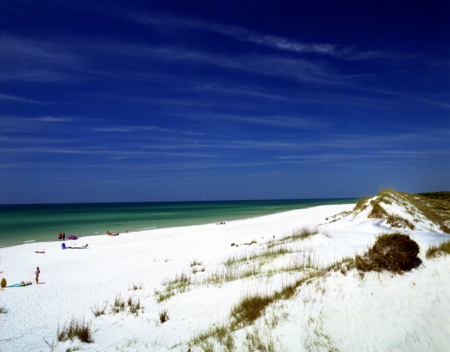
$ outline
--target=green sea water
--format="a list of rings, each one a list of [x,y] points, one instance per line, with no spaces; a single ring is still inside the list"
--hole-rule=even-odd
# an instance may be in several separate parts
[[[357,199],[311,199],[307,200],[283,200],[249,201],[185,202],[137,203],[106,203],[72,204],[16,205],[0,205],[0,247],[18,245],[33,240],[37,242],[57,241],[60,231],[67,235],[88,236],[104,234],[108,231],[123,233],[127,230],[130,232],[161,228],[194,225],[219,222],[265,215],[300,208],[305,208],[322,205],[357,203]]]

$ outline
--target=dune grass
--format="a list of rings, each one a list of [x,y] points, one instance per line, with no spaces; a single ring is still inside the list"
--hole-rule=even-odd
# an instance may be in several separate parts
[[[106,313],[106,311],[108,303],[109,302],[105,301],[103,306],[101,306],[98,304],[97,304],[93,307],[90,308],[93,313],[95,317],[100,317],[98,316],[105,315]]]
[[[263,260],[267,261],[288,253],[293,253],[294,250],[286,246],[280,248],[274,249],[270,249],[270,247],[263,251],[250,254],[246,254],[239,256],[233,256],[223,263],[224,267],[229,267],[238,265],[241,263],[246,263],[250,261]]]
[[[368,201],[371,197],[372,196],[369,196],[359,199],[353,210],[353,212],[359,213],[360,212],[364,211],[368,206]]]
[[[438,225],[441,231],[444,233],[450,234],[450,200],[446,198],[442,199],[433,199],[418,195],[409,195],[410,202],[430,221]]]
[[[121,296],[119,293],[115,298],[113,305],[111,307],[111,312],[114,314],[118,313],[125,310],[125,301]]]
[[[79,321],[74,318],[73,317],[67,325],[60,328],[58,324],[57,336],[57,340],[62,342],[69,340],[73,341],[77,337],[81,342],[88,343],[92,342],[92,337],[91,322],[85,322],[84,319]]]
[[[173,279],[168,279],[164,280],[162,284],[165,288],[159,292],[156,288],[154,294],[159,304],[160,303],[168,299],[178,293],[183,293],[189,291],[192,284],[191,278],[187,274],[183,273],[175,276]]]
[[[446,241],[445,241],[438,245],[433,245],[428,248],[426,254],[426,258],[428,259],[435,258],[441,255],[450,255],[450,240]]]
[[[168,310],[166,309],[159,312],[159,320],[161,324],[164,323],[169,320],[169,317]]]
[[[407,227],[414,230],[414,225],[406,219],[390,214],[383,208],[382,204],[392,204],[394,201],[405,209],[406,212],[415,218],[425,218],[434,224],[436,224],[443,233],[450,234],[450,200],[448,195],[450,192],[441,192],[418,194],[410,194],[403,192],[388,189],[380,192],[369,203],[368,198],[361,199],[355,207],[354,211],[355,215],[366,208],[371,204],[372,210],[368,217],[377,219],[386,218],[389,224],[394,227]]]
[[[273,247],[291,242],[298,241],[302,241],[310,237],[319,233],[318,228],[316,227],[312,228],[308,227],[304,227],[300,229],[298,229],[293,231],[292,234],[275,240],[271,240],[267,242],[267,248],[269,249]]]

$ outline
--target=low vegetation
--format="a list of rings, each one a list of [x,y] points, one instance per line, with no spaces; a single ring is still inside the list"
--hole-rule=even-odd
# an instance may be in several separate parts
[[[413,205],[430,221],[438,225],[440,230],[445,233],[450,234],[450,200],[447,198],[439,199],[441,198],[431,199],[433,198],[428,198],[418,195],[415,196],[409,195],[410,200]],[[450,193],[449,191],[444,193]]]
[[[450,191],[444,191],[440,192],[433,192],[421,193],[417,193],[417,195],[419,195],[422,197],[431,199],[435,199],[446,200],[450,201]]]
[[[164,323],[169,320],[169,317],[168,310],[166,309],[159,312],[159,320],[161,324]]]
[[[426,254],[426,258],[428,259],[435,258],[441,255],[450,255],[450,240],[446,241],[445,241],[438,245],[433,245],[428,248]]]
[[[388,223],[391,227],[398,228],[405,228],[407,227],[414,231],[415,227],[410,221],[399,216],[392,215],[388,215],[387,220],[387,225]]]
[[[319,233],[318,228],[303,227],[302,229],[294,230],[291,235],[286,236],[279,239],[273,240],[267,242],[267,248],[269,248],[296,241],[302,241],[310,237]]]
[[[117,295],[112,306],[111,307],[111,312],[114,314],[118,313],[125,310],[125,300],[121,297],[120,293],[119,295]]]
[[[101,305],[97,304],[93,307],[90,308],[93,313],[95,317],[98,317],[102,315],[106,314],[106,311],[108,303],[107,301],[103,304],[105,305],[99,306]]]
[[[202,262],[200,262],[196,259],[194,259],[191,263],[190,265],[191,267],[198,266],[202,265]]]
[[[385,234],[378,236],[375,243],[364,256],[355,256],[355,266],[358,270],[365,271],[376,271],[387,270],[396,273],[401,273],[404,271],[410,270],[419,264],[420,260],[417,256],[419,252],[419,245],[408,236],[400,233],[395,233],[391,234]]]
[[[134,291],[143,289],[143,285],[142,283],[138,284],[132,283],[131,288],[130,286],[129,290],[134,290]]]
[[[159,290],[155,289],[154,295],[159,304],[177,294],[183,293],[190,290],[191,286],[210,285],[221,285],[228,282],[239,280],[260,275],[271,276],[280,272],[284,272],[301,271],[307,269],[316,268],[314,255],[309,247],[296,248],[288,247],[287,243],[297,241],[301,241],[319,233],[317,228],[302,228],[304,229],[294,231],[291,235],[283,237],[277,240],[272,240],[266,243],[266,247],[251,253],[238,256],[233,256],[223,263],[225,269],[219,269],[214,272],[210,272],[198,279],[193,278],[189,275],[184,273],[177,275],[172,279],[167,279],[162,282],[163,289]],[[289,254],[300,254],[300,257],[292,258],[284,265],[276,267],[265,267],[265,265],[270,263],[277,258]],[[194,266],[193,274],[198,272]]]
[[[215,325],[197,334],[186,344],[190,347],[199,346],[205,351],[216,351],[216,344],[222,346],[220,350],[229,351],[237,350],[234,332],[254,325],[260,318],[264,317],[269,306],[274,306],[276,302],[289,299],[295,296],[301,286],[321,282],[331,271],[339,271],[345,276],[349,270],[357,269],[361,278],[365,277],[363,273],[371,270],[378,271],[387,270],[394,273],[401,273],[414,267],[419,264],[420,260],[417,256],[419,249],[418,244],[402,233],[383,234],[378,237],[375,243],[364,256],[357,256],[353,258],[345,258],[338,262],[323,268],[299,266],[297,270],[303,274],[292,283],[286,284],[280,290],[269,293],[256,293],[244,295],[232,308],[227,322]],[[317,344],[330,351],[339,351],[333,347],[330,337],[322,331],[324,317],[319,314],[317,318],[310,317],[307,323],[314,327],[309,333],[308,338],[305,344],[307,350],[317,350]],[[270,338],[263,339],[266,345],[258,343],[262,341],[257,335],[249,333],[248,338],[242,345],[250,351],[272,351],[275,346]],[[326,287],[316,286],[315,291],[325,293]],[[260,345],[260,349],[255,347]]]
[[[192,283],[190,276],[184,273],[175,276],[172,280],[167,279],[163,281],[162,285],[165,286],[163,290],[159,291],[155,289],[155,296],[159,304],[164,301],[168,299],[176,294],[186,292],[190,290],[190,286]]]
[[[369,218],[380,219],[386,219],[388,224],[394,227],[415,229],[415,225],[412,222],[397,215],[389,214],[385,207],[394,203],[402,207],[406,213],[413,217],[414,221],[427,220],[438,227],[440,231],[450,234],[450,192],[438,192],[432,193],[410,194],[389,189],[379,192],[375,197],[367,197],[359,200],[353,211],[354,216],[366,209],[370,207],[371,209],[368,215]]]
[[[89,322],[85,322],[84,319],[79,321],[73,318],[72,318],[67,326],[63,326],[61,329],[58,324],[57,336],[57,340],[62,342],[69,340],[73,341],[77,337],[81,342],[88,343],[92,342],[91,339],[92,338],[91,323]]]
[[[127,304],[129,308],[129,313],[134,314],[137,316],[139,312],[139,309],[141,309],[140,300],[141,299],[134,300],[133,297],[130,296],[127,302]]]
[[[4,314],[8,313],[9,309],[8,310],[5,306],[1,306],[0,309],[0,314]]]

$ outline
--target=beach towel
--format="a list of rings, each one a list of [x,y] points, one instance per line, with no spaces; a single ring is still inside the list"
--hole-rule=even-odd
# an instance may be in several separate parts
[[[6,288],[13,287],[22,287],[30,285],[32,285],[32,282],[27,281],[27,282],[22,281],[21,283],[16,284],[8,286],[6,286]]]

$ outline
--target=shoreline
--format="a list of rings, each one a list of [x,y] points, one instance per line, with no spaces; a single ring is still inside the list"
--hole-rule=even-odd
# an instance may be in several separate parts
[[[245,208],[242,214],[235,214],[236,210],[225,209],[224,211],[228,214],[219,219],[219,215],[208,215],[204,220],[200,219],[191,223],[192,219],[187,218],[184,220],[179,220],[182,218],[176,218],[168,220],[163,218],[150,220],[148,224],[136,225],[130,224],[129,228],[125,228],[123,231],[111,228],[123,226],[124,225],[113,225],[109,226],[105,224],[106,229],[102,232],[97,230],[95,233],[83,233],[83,231],[59,231],[66,232],[66,236],[75,235],[80,238],[83,237],[91,237],[105,235],[107,230],[116,232],[123,233],[127,230],[131,233],[136,233],[150,230],[177,227],[205,225],[222,221],[226,217],[225,221],[235,221],[248,219],[263,216],[270,215],[293,210],[311,208],[326,204],[308,205],[303,205],[299,203],[288,209],[275,209],[271,210],[254,208],[260,213],[253,216],[247,216]],[[1,244],[0,248],[7,248],[25,244],[28,241],[34,241],[37,243],[45,243],[62,242],[57,239],[58,231],[54,237],[46,239],[36,238],[29,234],[21,235],[28,239],[20,242],[15,242],[11,244]],[[273,202],[276,207],[279,201],[242,201],[236,202],[232,201],[220,202],[211,202],[217,204],[229,204],[238,203],[243,204],[250,203],[252,204],[260,202]],[[208,204],[210,202],[173,202],[173,204]],[[308,202],[317,201],[313,199],[311,200],[282,200],[279,202],[300,202],[304,201]],[[349,198],[343,199],[324,199],[323,202],[330,201],[345,200],[352,201],[355,199]],[[160,222],[163,220],[169,223],[161,223],[160,226],[153,226],[154,223]],[[151,224],[145,228],[139,229],[140,226],[144,226]],[[115,205],[130,203],[111,203]],[[141,203],[144,204],[160,204],[158,203]],[[355,204],[353,202],[342,204]],[[42,236],[40,233],[37,237]],[[101,205],[101,203],[94,205]],[[171,202],[167,204],[172,204]]]

